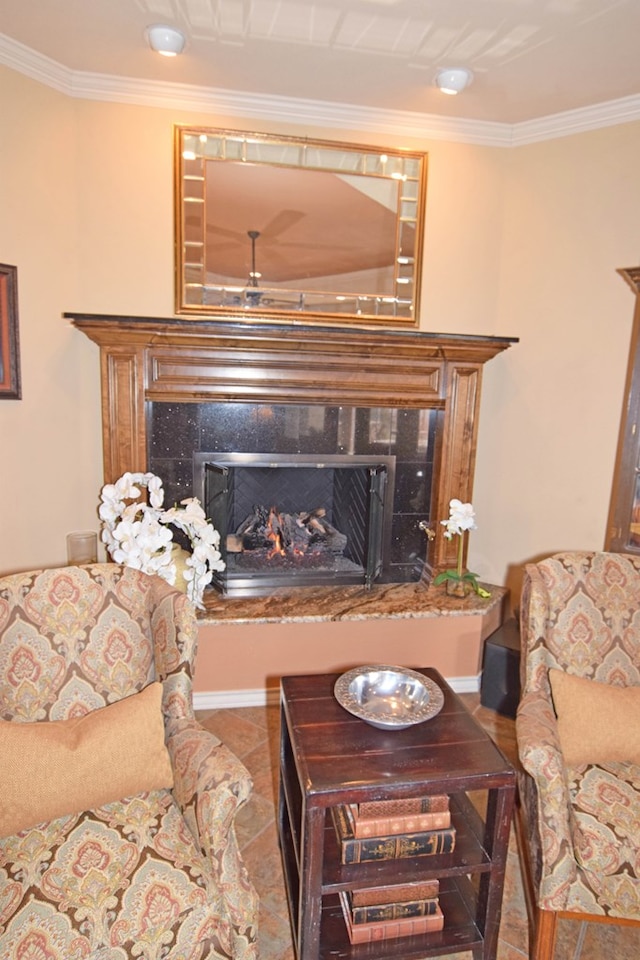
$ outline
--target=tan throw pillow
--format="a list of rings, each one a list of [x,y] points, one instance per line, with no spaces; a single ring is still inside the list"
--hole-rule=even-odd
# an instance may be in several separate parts
[[[170,760],[164,741],[164,724],[161,709],[162,685],[155,681],[139,693],[80,717],[68,720],[30,723],[0,721],[0,837],[8,836],[45,821],[90,809],[145,791],[173,786],[173,775]]]
[[[640,763],[640,686],[630,686],[626,687],[599,682],[571,675],[555,669],[550,669],[549,674],[555,708],[558,720],[558,731],[563,755],[567,766],[577,766],[610,762],[625,762]]]

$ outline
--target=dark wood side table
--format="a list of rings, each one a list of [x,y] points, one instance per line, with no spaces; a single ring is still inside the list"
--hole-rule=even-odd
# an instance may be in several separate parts
[[[436,670],[421,670],[444,690],[444,705],[437,717],[402,731],[379,730],[346,712],[332,693],[338,674],[284,677],[281,683],[281,731],[279,833],[297,960],[336,960],[363,957],[372,960],[403,957],[407,960],[471,950],[475,960],[495,960],[509,835],[515,791],[515,770]],[[453,822],[458,830],[453,853],[342,866],[329,810],[335,804],[421,796],[449,793]],[[431,878],[440,879],[440,902],[446,920],[443,931],[356,946],[349,944],[337,892]]]

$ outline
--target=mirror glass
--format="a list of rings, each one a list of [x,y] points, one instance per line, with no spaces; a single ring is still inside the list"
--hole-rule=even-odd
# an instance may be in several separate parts
[[[177,126],[175,132],[176,214],[176,312],[180,314],[250,314],[252,319],[303,316],[308,320],[417,325],[426,178],[426,154],[356,145],[233,131]]]

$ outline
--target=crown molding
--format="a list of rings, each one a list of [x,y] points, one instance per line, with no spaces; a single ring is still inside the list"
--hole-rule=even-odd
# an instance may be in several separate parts
[[[38,53],[30,48],[7,36],[0,33],[0,63],[60,92],[69,95],[71,91],[73,72],[50,58]]]
[[[620,124],[640,120],[640,96],[636,95],[575,110],[558,113],[534,120],[521,122],[512,126],[512,146],[518,146],[558,138]]]
[[[76,97],[195,112],[208,112],[235,118],[241,117],[298,124],[335,127],[419,138],[425,138],[495,146],[509,146],[511,141],[511,127],[505,124],[480,122],[358,106],[348,104],[238,92],[228,90],[76,72],[69,94]]]
[[[497,147],[515,147],[633,121],[640,119],[640,96],[634,96],[514,124],[451,118],[434,115],[357,106],[349,104],[239,92],[229,90],[116,76],[71,70],[5,35],[0,34],[0,63],[68,96],[76,98],[189,111],[290,123],[310,124],[393,135]]]

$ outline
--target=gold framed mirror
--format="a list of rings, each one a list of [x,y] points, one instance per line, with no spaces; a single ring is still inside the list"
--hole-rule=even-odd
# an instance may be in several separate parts
[[[231,315],[268,319],[416,326],[418,320],[426,183],[427,154],[326,141],[180,125],[175,127],[176,273],[176,313],[202,316]]]

